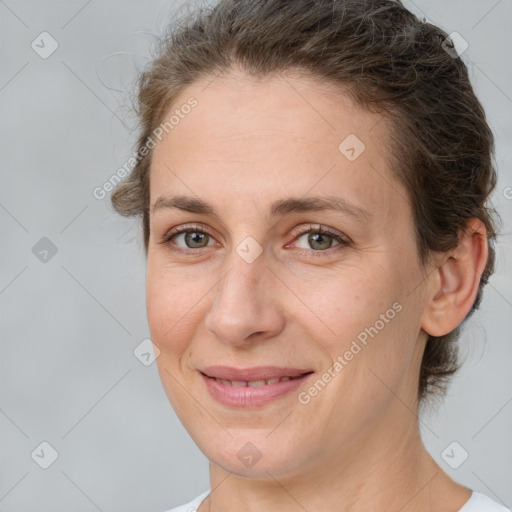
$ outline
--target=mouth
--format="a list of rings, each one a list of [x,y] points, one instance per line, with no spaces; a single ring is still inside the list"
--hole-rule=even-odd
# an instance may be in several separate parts
[[[220,366],[206,368],[200,371],[201,375],[212,398],[224,405],[235,407],[256,407],[265,405],[295,391],[314,371],[294,368],[272,367],[257,367],[242,369]]]
[[[241,387],[258,387],[268,385],[275,384],[279,382],[286,382],[290,380],[296,379],[301,377],[295,377],[286,376],[278,378],[278,377],[265,380],[260,380],[244,381],[221,379],[213,377],[208,378],[213,378],[219,383],[226,386]]]

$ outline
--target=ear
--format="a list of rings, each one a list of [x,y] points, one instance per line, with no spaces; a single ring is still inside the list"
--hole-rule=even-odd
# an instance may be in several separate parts
[[[457,247],[441,256],[440,262],[429,278],[430,283],[426,307],[423,314],[421,325],[424,331],[433,336],[439,337],[451,332],[463,321],[473,304],[477,294],[481,276],[486,266],[488,255],[487,235],[485,227],[481,220],[476,218],[469,220],[466,224],[466,230],[459,230],[459,243]]]

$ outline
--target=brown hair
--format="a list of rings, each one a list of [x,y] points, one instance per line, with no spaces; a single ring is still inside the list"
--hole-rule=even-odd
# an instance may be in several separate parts
[[[149,188],[151,153],[143,151],[175,98],[190,84],[238,65],[251,75],[260,77],[288,70],[297,70],[347,93],[358,105],[371,111],[382,112],[392,121],[392,146],[390,168],[408,192],[413,212],[419,257],[424,265],[433,252],[445,252],[457,246],[459,232],[470,218],[480,218],[487,230],[489,255],[476,298],[467,318],[478,308],[482,298],[482,290],[494,270],[495,254],[493,244],[497,235],[493,214],[497,212],[486,203],[498,179],[493,164],[494,140],[483,109],[470,84],[466,65],[454,52],[447,34],[438,27],[420,20],[396,0],[221,0],[216,6],[198,9],[171,26],[159,42],[156,56],[139,80],[138,107],[141,131],[138,143],[139,158],[131,173],[113,192],[111,199],[116,211],[124,216],[141,215],[146,255],[149,241]],[[450,377],[458,368],[456,339],[460,336],[459,327],[442,337],[429,336],[423,357],[419,381],[419,398],[423,399],[433,391],[443,392]]]

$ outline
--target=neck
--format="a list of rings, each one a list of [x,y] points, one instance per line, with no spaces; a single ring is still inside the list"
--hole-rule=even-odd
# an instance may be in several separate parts
[[[268,479],[258,480],[241,477],[225,471],[215,464],[210,464],[210,483],[212,491],[209,497],[199,508],[199,512],[265,512],[269,510],[279,510],[283,512],[303,512],[307,510],[321,510],[343,512],[359,512],[393,510],[404,512],[457,512],[470,497],[471,491],[455,482],[439,467],[426,450],[421,439],[416,417],[401,404],[401,411],[394,411],[402,417],[399,423],[404,428],[396,429],[396,418],[386,429],[381,422],[377,432],[373,431],[331,453],[330,459],[294,475],[274,477],[270,469]]]

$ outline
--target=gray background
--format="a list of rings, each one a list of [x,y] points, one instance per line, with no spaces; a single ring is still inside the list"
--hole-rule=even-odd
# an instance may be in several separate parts
[[[0,363],[0,511],[161,511],[190,499],[208,487],[208,464],[178,421],[162,389],[155,364],[144,366],[132,351],[148,336],[144,294],[145,260],[137,221],[116,216],[107,199],[95,200],[92,190],[105,182],[130,156],[135,138],[136,120],[130,110],[130,82],[148,57],[151,42],[167,23],[169,10],[176,10],[179,3],[167,1],[117,0],[0,0],[0,148],[1,170],[0,207],[0,318],[2,355]],[[498,252],[498,269],[487,288],[480,312],[470,321],[460,344],[467,363],[452,385],[447,399],[436,409],[422,413],[421,423],[425,442],[435,458],[455,479],[512,507],[512,441],[512,385],[510,333],[512,329],[512,259],[510,227],[512,207],[512,94],[511,37],[512,0],[406,0],[406,6],[449,32],[458,31],[470,45],[463,56],[470,68],[472,79],[496,136],[499,183],[493,199],[505,222]],[[33,40],[47,51],[51,42],[38,36],[46,30],[60,46],[45,60],[30,46]],[[450,468],[440,454],[455,440],[458,444],[450,455],[459,462],[465,449],[470,457],[456,469]],[[46,440],[60,455],[48,469],[42,469],[32,458],[41,461],[50,454],[37,448]],[[47,241],[38,242],[46,236],[58,250],[53,256]]]

